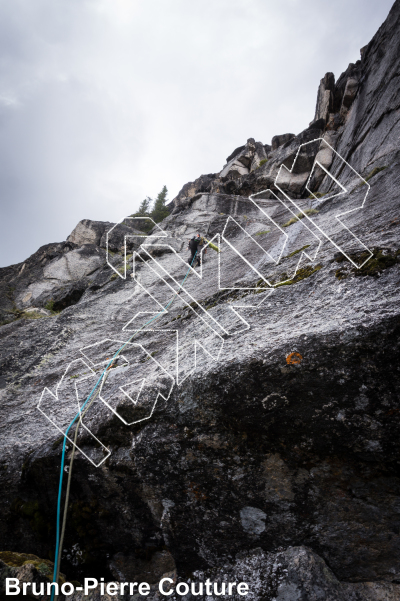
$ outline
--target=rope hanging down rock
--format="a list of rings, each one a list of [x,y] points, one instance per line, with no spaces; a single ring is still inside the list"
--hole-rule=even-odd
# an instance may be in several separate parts
[[[123,350],[139,332],[149,325],[162,315],[172,304],[178,294],[174,294],[164,308],[157,314],[137,330],[118,350],[106,366],[100,377],[87,398],[81,409],[70,423],[64,435],[61,463],[57,506],[56,539],[56,548],[53,577],[53,582],[58,584],[63,542],[65,533],[69,499],[71,480],[73,463],[78,433],[83,418],[98,395],[100,395],[112,367],[120,354]],[[66,495],[64,503],[64,507],[62,527],[60,536],[60,524],[61,502],[62,488],[65,458],[67,436],[69,431],[78,418],[78,422],[76,426],[68,476]],[[189,268],[179,287],[182,288],[189,274],[197,253],[196,251]],[[51,598],[51,601],[57,601],[58,595],[55,596],[55,591],[53,586]]]

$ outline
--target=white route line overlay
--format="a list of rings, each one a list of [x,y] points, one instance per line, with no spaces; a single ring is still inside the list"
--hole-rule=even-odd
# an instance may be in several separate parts
[[[359,175],[355,170],[327,141],[322,138],[317,138],[299,146],[291,168],[289,170],[283,163],[280,167],[274,183],[276,187],[293,206],[311,223],[317,228],[322,235],[328,239],[331,244],[335,247],[358,269],[362,267],[373,255],[372,251],[344,224],[340,218],[346,215],[359,210],[363,208],[370,189],[368,182]],[[366,249],[370,254],[361,265],[357,265],[353,260],[339,245],[335,243],[329,235],[316,224],[314,220],[301,209],[279,186],[277,182],[282,170],[286,170],[288,173],[292,173],[296,163],[297,158],[300,152],[302,147],[313,143],[317,141],[326,144],[331,151],[359,178],[361,183],[367,186],[364,197],[360,206],[356,207],[335,215],[335,219],[349,232],[358,243]],[[320,201],[309,189],[309,185],[316,166],[320,167],[325,173],[329,177],[341,188],[341,191],[324,199],[325,202],[339,196],[350,192],[331,174],[326,169],[317,159],[315,159],[306,184],[306,190],[313,196],[315,200]],[[321,149],[319,147],[318,153]]]
[[[336,248],[357,268],[360,268],[374,255],[342,221],[340,217],[363,208],[370,186],[323,138],[318,138],[299,146],[291,168],[281,165],[274,182],[276,187],[290,204],[285,204],[272,190],[267,189],[249,196],[251,202],[286,238],[277,259],[268,253],[236,220],[229,215],[221,234],[216,233],[201,251],[201,257],[211,242],[216,241],[219,248],[223,241],[269,286],[269,290],[257,287],[227,288],[221,286],[221,253],[218,253],[218,290],[263,290],[269,293],[264,295],[261,301],[255,305],[247,305],[229,304],[229,307],[244,324],[244,328],[231,334],[208,312],[204,309],[186,288],[181,286],[179,282],[150,254],[148,249],[155,247],[169,248],[186,266],[186,262],[171,245],[156,241],[149,243],[149,239],[169,238],[168,232],[164,231],[150,217],[128,217],[121,220],[108,231],[106,237],[106,251],[107,263],[120,278],[127,279],[127,238],[145,238],[146,242],[141,244],[138,250],[132,253],[132,278],[152,299],[160,308],[164,309],[160,302],[136,278],[135,266],[136,258],[143,252],[148,258],[147,265],[160,280],[175,294],[177,290],[153,268],[152,262],[179,288],[193,301],[197,303],[197,309],[201,309],[216,328],[222,330],[222,334],[213,327],[180,296],[181,301],[220,339],[221,345],[216,356],[212,355],[198,339],[194,339],[194,367],[183,378],[179,379],[179,330],[154,328],[142,329],[141,332],[168,332],[175,335],[176,373],[174,378],[140,343],[128,343],[141,348],[150,360],[155,362],[160,369],[171,379],[171,386],[167,397],[159,391],[147,417],[128,423],[100,394],[98,398],[126,425],[132,425],[151,418],[160,395],[166,402],[170,397],[175,384],[180,385],[194,372],[197,366],[197,347],[202,348],[212,360],[218,361],[224,344],[224,337],[238,334],[250,329],[250,325],[238,310],[243,309],[258,309],[274,291],[276,286],[283,283],[272,284],[259,270],[255,268],[225,236],[226,229],[229,221],[233,221],[263,252],[271,260],[277,265],[280,261],[289,236],[263,209],[256,201],[256,197],[267,191],[291,213],[296,216],[295,210],[303,215],[302,224],[317,241],[318,245],[314,253],[301,252],[293,276],[288,281],[296,275],[304,256],[313,263],[318,255],[322,241],[305,222],[305,218]],[[367,187],[362,203],[358,206],[334,216],[339,222],[370,255],[361,265],[357,265],[350,256],[285,193],[277,183],[282,169],[292,174],[301,148],[316,141],[325,143],[352,171]],[[109,236],[117,226],[128,220],[149,219],[156,228],[151,235],[141,234],[124,234],[124,274],[120,273],[109,261]],[[76,359],[69,363],[60,381],[57,385],[55,395],[46,387],[43,391],[37,408],[68,440],[73,445],[73,441],[41,407],[44,394],[49,393],[55,401],[59,401],[59,389],[71,366],[80,361],[91,372],[91,376],[79,379],[75,384],[76,397],[79,415],[81,411],[77,387],[78,383],[92,376],[98,377],[95,371],[82,359]],[[117,387],[135,405],[138,401],[146,380],[139,378]],[[319,200],[308,188],[316,166],[320,167],[339,187],[341,191],[323,200],[326,201],[349,191],[324,168],[322,164],[315,159],[306,184],[306,189],[315,199]],[[89,429],[82,423],[83,427],[101,447],[106,456],[97,464],[76,444],[77,449],[97,468],[110,456],[111,451],[105,447]],[[124,387],[141,380],[142,382],[135,401],[124,391]],[[125,325],[121,331],[127,331],[130,324],[140,315],[154,315],[158,312],[144,312],[138,311]],[[189,265],[190,272],[203,280],[203,261],[201,261],[199,272]],[[83,351],[111,340],[109,338],[79,350],[88,361]],[[126,342],[114,340],[117,344],[121,345]],[[101,364],[94,364],[89,360],[93,367]],[[168,310],[161,312],[167,314]]]

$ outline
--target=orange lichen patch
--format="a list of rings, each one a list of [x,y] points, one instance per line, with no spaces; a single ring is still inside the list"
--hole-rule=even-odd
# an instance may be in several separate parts
[[[291,352],[286,358],[287,364],[300,364],[303,359],[303,358],[300,353],[296,352]]]

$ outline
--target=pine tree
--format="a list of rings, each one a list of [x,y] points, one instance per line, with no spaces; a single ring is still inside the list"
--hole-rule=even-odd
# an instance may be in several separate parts
[[[166,207],[167,197],[168,191],[166,186],[164,185],[161,191],[158,195],[154,203],[153,209],[150,214],[153,220],[157,223],[163,220],[167,216],[169,215],[169,211]]]
[[[138,212],[134,215],[137,216],[147,216],[151,213],[150,212],[151,205],[153,201],[150,197],[147,196],[141,203],[139,207]]]

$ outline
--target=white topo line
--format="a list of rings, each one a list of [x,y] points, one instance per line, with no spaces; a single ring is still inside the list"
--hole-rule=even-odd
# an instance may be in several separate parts
[[[279,256],[275,258],[259,244],[257,240],[242,227],[236,220],[229,215],[221,234],[217,233],[202,249],[201,256],[210,242],[215,241],[220,249],[222,244],[226,244],[231,250],[239,256],[267,287],[256,287],[228,288],[221,286],[221,252],[218,253],[218,290],[266,291],[257,305],[229,304],[229,308],[244,324],[244,328],[234,335],[250,329],[250,325],[240,313],[240,309],[258,309],[280,283],[274,284],[241,253],[232,241],[227,238],[226,231],[229,222],[233,222],[265,255],[270,263],[280,264],[289,236],[277,222],[273,220],[256,201],[256,197],[267,191],[295,217],[300,213],[303,217],[302,224],[314,239],[317,246],[314,252],[302,251],[291,279],[295,276],[304,257],[314,264],[323,240],[315,233],[314,228],[350,261],[357,268],[362,267],[373,254],[341,220],[343,216],[363,208],[370,186],[324,139],[319,138],[300,145],[290,170],[282,164],[278,171],[275,181],[275,186],[282,194],[286,202],[280,199],[274,191],[267,189],[250,196],[249,200],[256,209],[276,227],[285,238]],[[349,254],[325,231],[280,187],[279,182],[282,173],[292,174],[302,147],[317,141],[326,145],[367,187],[363,200],[359,206],[337,214],[335,218],[363,248],[369,252],[369,256],[361,265],[357,265]],[[167,401],[170,397],[175,384],[179,386],[197,368],[197,346],[201,347],[213,361],[219,360],[226,336],[232,335],[221,323],[204,308],[187,288],[181,285],[162,263],[156,260],[150,253],[151,248],[168,247],[169,254],[173,253],[179,262],[188,265],[171,245],[156,241],[162,238],[168,238],[169,234],[148,217],[153,227],[152,235],[138,234],[131,235],[123,233],[124,269],[123,274],[111,264],[109,258],[109,248],[110,236],[118,232],[118,226],[127,220],[146,219],[129,217],[120,221],[107,232],[106,238],[107,244],[106,253],[108,266],[122,279],[127,278],[127,240],[131,238],[141,238],[145,240],[132,255],[132,277],[138,286],[145,291],[160,309],[158,313],[167,315],[168,311],[140,281],[135,271],[135,260],[139,253],[147,258],[146,265],[158,280],[173,294],[182,293],[179,297],[185,306],[193,310],[183,296],[187,295],[191,301],[197,303],[198,312],[193,311],[202,323],[221,342],[217,353],[212,354],[198,338],[194,337],[194,366],[183,378],[179,378],[179,329],[144,328],[141,332],[146,333],[163,332],[173,334],[175,338],[174,351],[176,368],[173,377],[153,356],[142,344],[130,343],[131,347],[139,347],[164,375],[170,382],[170,389],[167,395],[159,390],[147,416],[134,421],[129,422],[114,408],[103,394],[97,398],[127,426],[152,418],[159,396]],[[123,341],[105,339],[80,350],[86,359],[77,359],[68,364],[65,372],[53,393],[48,388],[44,388],[37,407],[41,412],[60,432],[64,433],[53,414],[43,408],[44,397],[48,394],[52,396],[53,410],[60,401],[61,388],[69,372],[80,360],[90,375],[77,381],[76,384],[94,377],[96,365],[84,354],[91,348],[107,343],[124,344]],[[137,375],[136,380],[130,380],[119,386],[119,390],[136,406],[144,388],[146,380]],[[308,187],[317,166],[334,181],[341,191],[323,200],[325,201],[349,192],[334,176],[315,158],[305,188],[314,198],[318,200]],[[96,464],[83,448],[77,447],[86,458],[97,468],[110,455],[109,451],[82,422],[82,426],[98,445],[105,456]],[[138,318],[147,314],[154,315],[158,312],[138,311],[124,326],[122,331],[129,331],[129,326]],[[123,388],[136,382],[141,382],[135,399],[131,398]],[[203,260],[198,273],[191,265],[187,270],[203,281]],[[77,386],[75,384],[75,398],[80,412],[81,403]],[[74,444],[71,438],[67,436],[69,443]]]

